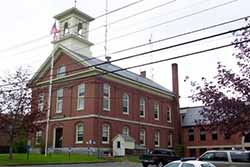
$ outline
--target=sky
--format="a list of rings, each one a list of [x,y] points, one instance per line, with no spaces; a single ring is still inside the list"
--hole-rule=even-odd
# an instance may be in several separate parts
[[[250,0],[142,0],[141,2],[108,15],[108,24],[121,19],[123,20],[108,26],[108,53],[114,52],[142,44],[148,44],[150,39],[154,41],[224,22],[250,15],[249,5],[250,7]],[[52,39],[50,35],[50,30],[55,21],[53,16],[65,10],[74,6],[74,0],[10,0],[1,2],[0,9],[0,18],[1,22],[0,31],[0,76],[4,76],[7,73],[13,71],[21,66],[30,68],[34,73],[50,54],[53,48]],[[187,75],[193,81],[199,81],[203,76],[212,79],[216,74],[216,67],[218,60],[230,68],[236,69],[235,60],[232,54],[236,51],[231,47],[188,57],[159,63],[153,65],[136,68],[130,70],[137,73],[146,70],[148,78],[152,79],[172,91],[171,68],[171,63],[178,63],[179,71],[180,105],[182,107],[200,105],[200,103],[193,103],[189,97],[191,88],[190,84],[184,81]],[[173,57],[230,43],[234,38],[231,33],[226,35],[195,43],[161,51],[114,63],[124,68],[145,63]],[[242,27],[246,24],[243,20],[230,24],[200,32],[149,45],[117,54],[111,54],[112,60],[131,55],[165,47],[180,43]],[[99,57],[104,54],[105,24],[105,17],[101,17],[96,19],[90,23],[89,41],[93,42],[95,45],[91,47],[92,56]],[[105,13],[105,0],[77,0],[76,7],[80,10],[94,18]],[[138,0],[108,0],[108,11],[111,11],[136,1]],[[104,56],[100,58],[104,60]]]

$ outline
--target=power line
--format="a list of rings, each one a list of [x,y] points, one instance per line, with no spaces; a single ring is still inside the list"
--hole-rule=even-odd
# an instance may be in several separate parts
[[[108,71],[98,68],[99,69],[102,71],[107,71],[105,72],[101,72],[100,74],[96,74],[91,76],[84,77],[70,80],[67,80],[67,84],[68,82],[73,80],[74,81],[88,78],[105,75],[110,74],[121,75],[116,72],[127,70],[144,66],[155,64],[163,62],[169,61],[186,57],[188,57],[199,54],[209,52],[216,50],[218,50],[224,48],[245,43],[250,42],[250,40],[243,40],[245,41],[236,42],[223,45],[222,45],[215,47],[203,50],[198,51],[185,54],[184,54],[177,56],[165,59],[155,61],[147,63],[137,65],[124,68],[116,69],[118,70]],[[53,85],[58,84],[64,83],[64,81],[56,81],[58,82],[54,82]],[[44,84],[40,85],[43,86],[47,85],[47,83],[46,83]],[[150,85],[145,84],[145,85],[150,86]],[[122,76],[125,78],[127,77]],[[143,54],[142,52],[141,54]],[[144,54],[146,54],[145,52]]]
[[[242,20],[246,18],[250,17],[250,16],[245,16],[247,17],[243,17],[229,21],[221,23],[206,27],[199,29],[194,30],[189,32],[184,33],[169,37],[155,41],[152,41],[152,44],[161,42],[172,39],[183,36],[191,34],[202,31],[213,28],[217,27],[231,23]],[[108,53],[109,56],[115,54],[123,52],[134,49],[149,45],[148,43],[144,43],[144,44],[139,45],[124,49],[117,51],[113,51],[115,52]],[[85,59],[82,61],[81,62],[98,58],[106,56],[104,55],[99,55],[101,56],[97,56]],[[201,13],[205,11],[213,9],[215,7],[213,7],[203,10],[204,11],[199,11],[199,13],[202,12]],[[75,49],[75,51],[86,48],[87,47],[80,47],[82,48]],[[214,6],[216,7],[220,7],[221,5],[225,5],[228,3],[224,4],[226,3],[220,5]],[[238,0],[236,0],[228,2],[229,3],[231,3]],[[183,16],[179,18],[184,18],[186,16]],[[73,64],[71,63],[69,64],[64,64],[67,65]],[[198,14],[198,12],[194,12],[197,14]],[[178,18],[174,19],[174,20],[178,19]],[[188,16],[190,15],[185,15]],[[108,41],[110,41],[109,39]]]
[[[159,42],[165,40],[171,39],[182,36],[194,33],[201,31],[207,30],[208,29],[213,28],[227,24],[241,20],[246,18],[249,17],[249,16],[245,17],[244,17],[236,19],[229,21],[214,25],[199,29],[194,30],[192,31],[177,35],[163,39],[157,41],[151,42],[154,43]],[[226,32],[224,32],[210,36],[209,36],[202,38],[197,39],[190,41],[185,42],[174,45],[169,46],[167,47],[168,49],[183,45],[200,41],[201,40],[203,40],[215,37],[223,35],[237,31],[239,31],[247,28],[249,27],[242,27],[244,28],[233,29],[235,30],[230,30]],[[112,61],[110,62],[120,61],[129,58],[140,56],[142,54],[137,54],[135,55],[134,55],[118,59]],[[103,63],[94,65],[95,66],[89,66],[84,68],[88,68],[100,65],[106,64],[106,62]],[[91,57],[93,58],[89,58],[82,60],[85,61],[93,59],[96,59],[96,57]],[[159,51],[165,48],[160,48],[162,49],[153,50],[152,52]],[[135,46],[138,47],[145,46],[146,44],[144,44],[142,45]],[[74,63],[68,63],[70,64],[64,64],[66,65],[70,65]],[[82,69],[76,69],[76,71],[80,70]],[[136,48],[134,47],[130,48],[132,49]],[[152,53],[150,52],[149,52],[145,54]],[[1,88],[3,86],[1,85],[0,85]],[[79,63],[81,62],[76,62]],[[148,44],[147,42],[147,46]],[[129,47],[128,49],[130,49]],[[74,64],[76,64],[75,62]],[[71,70],[70,72],[72,72]]]
[[[2,53],[10,50],[14,48],[16,49],[17,48],[28,45],[28,44],[33,43],[37,41],[39,41],[46,38],[50,37],[52,35],[48,34],[50,35],[44,35],[40,37],[33,39],[30,40],[22,43],[17,44],[7,48],[0,50],[0,53]],[[107,15],[111,14],[118,11],[129,7],[139,3],[140,2],[145,1],[143,0],[139,0],[137,1],[136,1],[126,5],[113,10],[107,13]],[[94,18],[95,20],[102,17],[106,15],[106,13],[105,13],[103,14],[102,14]],[[75,28],[73,27],[77,26],[77,24],[75,25],[73,25],[68,28]],[[59,30],[60,33],[63,30]],[[85,33],[88,32],[87,30]]]
[[[164,50],[173,48],[189,44],[212,38],[228,34],[232,33],[246,29],[250,28],[250,26],[245,26],[247,27],[236,28],[238,29],[230,30],[225,32],[219,33],[212,35],[188,41],[172,45],[165,47],[160,48],[158,49],[154,49],[154,50],[141,53],[128,56],[109,61],[110,62],[105,62],[93,65],[92,65],[85,67],[72,70],[67,71],[68,73],[71,72],[87,69],[94,67],[96,67],[110,63],[116,62],[119,61],[125,60],[136,57],[141,56],[143,55],[152,53],[157,52]],[[55,73],[54,76],[56,76]],[[85,59],[84,61],[86,61]]]

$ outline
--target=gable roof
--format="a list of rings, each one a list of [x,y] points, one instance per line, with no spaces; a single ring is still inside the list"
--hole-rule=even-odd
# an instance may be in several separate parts
[[[203,111],[204,106],[198,106],[194,107],[190,107],[182,108],[181,107],[180,112],[182,119],[181,118],[182,127],[195,126],[196,124],[197,126],[196,121],[200,120],[204,119],[203,118],[200,112]]]
[[[46,66],[48,67],[46,68],[50,67],[50,63],[52,55],[56,53],[60,50],[64,52],[68,55],[75,59],[77,61],[86,66],[92,66],[92,68],[99,69],[108,72],[112,72],[118,70],[120,70],[116,72],[112,74],[114,74],[122,77],[145,85],[151,87],[165,92],[172,96],[175,96],[173,92],[164,87],[157,83],[147,78],[145,78],[137,74],[127,70],[125,70],[117,66],[110,63],[106,63],[106,62],[99,59],[93,57],[89,57],[78,53],[67,48],[59,44],[53,51],[51,54],[41,66],[37,72],[32,78],[31,80],[33,80],[39,76]]]
[[[116,140],[118,137],[122,137],[123,138],[125,142],[133,142],[136,140],[130,136],[125,135],[121,134],[119,134],[113,138],[112,141]]]

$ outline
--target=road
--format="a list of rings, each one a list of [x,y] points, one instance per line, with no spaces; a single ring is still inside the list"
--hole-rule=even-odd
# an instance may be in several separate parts
[[[139,163],[125,162],[116,162],[112,163],[102,163],[80,164],[76,164],[54,165],[32,165],[32,166],[33,167],[141,167],[143,166]],[[31,167],[31,166],[18,166],[19,167]]]

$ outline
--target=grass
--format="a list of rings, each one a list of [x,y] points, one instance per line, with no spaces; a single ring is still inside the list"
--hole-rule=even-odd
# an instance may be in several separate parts
[[[23,165],[42,164],[56,164],[75,163],[91,163],[106,162],[107,160],[103,158],[98,158],[94,156],[83,155],[79,154],[72,154],[70,158],[69,158],[68,154],[56,154],[48,155],[46,158],[44,155],[40,154],[30,154],[29,160],[27,160],[27,155],[25,154],[13,154],[13,160],[9,160],[8,158],[8,154],[0,154],[0,166],[3,165]]]
[[[136,163],[140,163],[139,158],[139,156],[131,155],[127,155],[129,156],[121,157],[116,157],[111,159],[114,161],[127,161]]]

